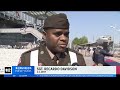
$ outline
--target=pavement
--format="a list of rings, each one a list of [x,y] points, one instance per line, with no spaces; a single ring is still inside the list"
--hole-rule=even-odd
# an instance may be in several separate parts
[[[93,61],[91,56],[85,56],[84,58],[87,66],[93,66],[94,65],[94,61]]]

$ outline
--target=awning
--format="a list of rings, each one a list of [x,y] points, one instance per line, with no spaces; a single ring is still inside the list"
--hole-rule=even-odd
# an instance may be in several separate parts
[[[40,20],[44,20],[47,16],[52,16],[50,15],[57,14],[53,11],[24,11],[22,12],[30,16],[31,16]]]

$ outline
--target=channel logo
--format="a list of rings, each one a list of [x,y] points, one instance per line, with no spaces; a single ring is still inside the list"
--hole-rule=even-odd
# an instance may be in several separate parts
[[[5,73],[11,73],[11,67],[5,67]]]

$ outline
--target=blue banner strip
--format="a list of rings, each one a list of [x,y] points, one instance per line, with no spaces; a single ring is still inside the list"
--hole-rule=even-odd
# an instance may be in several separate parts
[[[36,75],[34,76],[36,77],[116,77],[116,74],[38,74]]]
[[[5,77],[116,77],[116,74],[40,74],[30,75],[24,74],[25,75],[20,74],[22,75],[18,74],[20,75],[16,74],[17,75],[13,74],[15,75],[11,74],[13,75],[5,75]]]

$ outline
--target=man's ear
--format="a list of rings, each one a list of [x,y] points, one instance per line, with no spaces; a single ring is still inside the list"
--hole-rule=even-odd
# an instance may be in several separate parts
[[[44,31],[42,31],[44,41],[46,38],[46,32]]]
[[[42,33],[45,37],[46,35],[46,33],[43,29]]]

